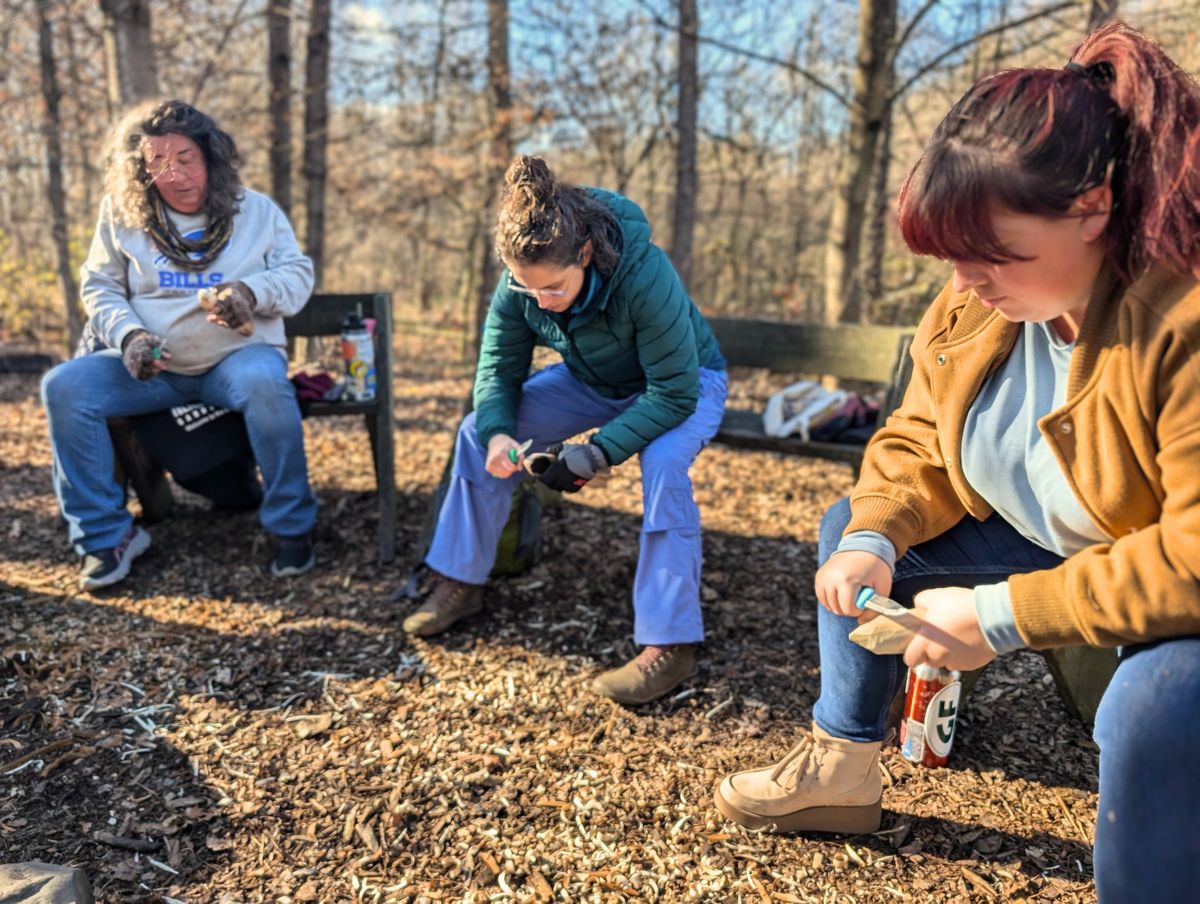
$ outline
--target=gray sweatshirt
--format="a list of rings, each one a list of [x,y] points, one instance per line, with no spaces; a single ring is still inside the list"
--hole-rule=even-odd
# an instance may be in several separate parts
[[[188,271],[176,266],[157,248],[147,231],[120,226],[113,221],[111,199],[105,196],[89,253],[81,269],[81,298],[90,318],[89,330],[106,346],[119,349],[126,334],[142,328],[163,338],[166,351],[171,355],[167,371],[190,375],[206,372],[235,350],[251,343],[268,344],[285,353],[284,317],[300,312],[312,294],[314,279],[311,261],[301,252],[287,217],[269,197],[247,189],[233,220],[231,240],[206,271]],[[253,318],[255,330],[251,337],[208,322],[198,303],[198,290],[234,280],[244,282],[254,293],[257,303]],[[206,214],[184,214],[168,211],[180,234],[189,239],[201,238],[207,225]]]

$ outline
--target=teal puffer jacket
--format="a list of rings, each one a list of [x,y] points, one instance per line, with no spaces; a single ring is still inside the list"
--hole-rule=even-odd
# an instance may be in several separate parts
[[[624,461],[694,413],[699,395],[699,368],[724,369],[725,365],[706,321],[690,299],[667,255],[650,241],[651,228],[640,207],[618,194],[591,188],[590,193],[611,208],[620,229],[620,259],[616,270],[580,307],[578,299],[566,317],[542,312],[533,298],[508,290],[509,271],[501,275],[485,324],[474,391],[478,439],[484,446],[497,434],[515,435],[521,388],[528,376],[537,337],[560,354],[573,375],[605,398],[621,399],[641,393],[635,402],[591,437],[613,466]]]

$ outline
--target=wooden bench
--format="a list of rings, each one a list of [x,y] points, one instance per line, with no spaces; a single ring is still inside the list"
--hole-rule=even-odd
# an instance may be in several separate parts
[[[912,372],[908,351],[914,331],[910,328],[850,325],[830,326],[824,324],[716,317],[707,319],[728,366],[764,368],[772,372],[818,375],[882,385],[887,388],[877,426],[897,407]],[[806,442],[796,436],[770,437],[763,430],[762,411],[727,409],[715,440],[729,446],[822,458],[850,463],[857,469],[862,459],[864,445],[813,441]]]
[[[362,415],[370,440],[377,489],[379,513],[378,540],[380,563],[388,563],[395,559],[396,513],[394,450],[392,319],[391,295],[387,293],[361,294],[337,294],[319,293],[314,295],[300,313],[284,320],[287,338],[339,336],[343,319],[361,308],[362,317],[375,319],[374,343],[377,390],[375,399],[368,401],[301,401],[300,406],[304,417]]]

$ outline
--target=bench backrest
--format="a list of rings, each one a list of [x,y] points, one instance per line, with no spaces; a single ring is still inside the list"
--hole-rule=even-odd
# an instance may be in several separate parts
[[[832,326],[822,324],[719,317],[707,317],[708,322],[719,342],[723,356],[729,366],[758,367],[777,372],[828,375],[842,379],[880,383],[888,387],[880,412],[880,425],[899,404],[911,376],[911,360],[908,353],[913,337],[914,328],[851,324]]]
[[[343,321],[348,314],[357,312],[361,305],[362,317],[375,319],[374,343],[377,380],[377,395],[375,400],[351,403],[344,401],[334,403],[314,402],[305,404],[304,408],[308,415],[330,415],[354,411],[391,411],[393,362],[392,349],[392,314],[391,295],[387,293],[349,294],[315,293],[300,312],[284,321],[290,356],[294,339],[298,337],[336,336],[340,334]]]
[[[911,328],[880,326],[845,325],[831,326],[822,324],[719,317],[708,317],[708,321],[719,342],[723,355],[730,366],[758,367],[778,372],[830,375],[845,379],[889,383],[893,379],[899,343],[914,332]]]
[[[386,293],[352,294],[315,293],[300,313],[285,319],[285,332],[288,337],[340,335],[342,322],[348,314],[356,312],[361,304],[363,318],[375,318],[377,333],[391,333],[391,295]]]

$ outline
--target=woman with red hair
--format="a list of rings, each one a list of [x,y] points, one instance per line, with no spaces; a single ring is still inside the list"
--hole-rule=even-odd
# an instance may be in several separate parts
[[[1077,644],[1119,647],[1119,665],[1099,710],[1094,734],[1100,749],[1100,791],[1094,862],[1100,901],[1194,901],[1200,882],[1200,774],[1192,763],[1200,736],[1200,99],[1196,85],[1150,39],[1116,23],[1089,35],[1064,69],[1018,69],[978,81],[942,121],[900,192],[900,226],[911,250],[951,262],[954,276],[922,320],[913,347],[913,378],[899,409],[871,442],[852,496],[829,509],[821,525],[817,576],[822,682],[811,729],[779,764],[726,776],[715,790],[719,811],[745,826],[783,831],[874,832],[881,821],[880,749],[907,664],[972,670],[1009,651]],[[902,655],[876,656],[846,638],[862,616],[855,603],[862,587],[925,609],[925,623]]]

